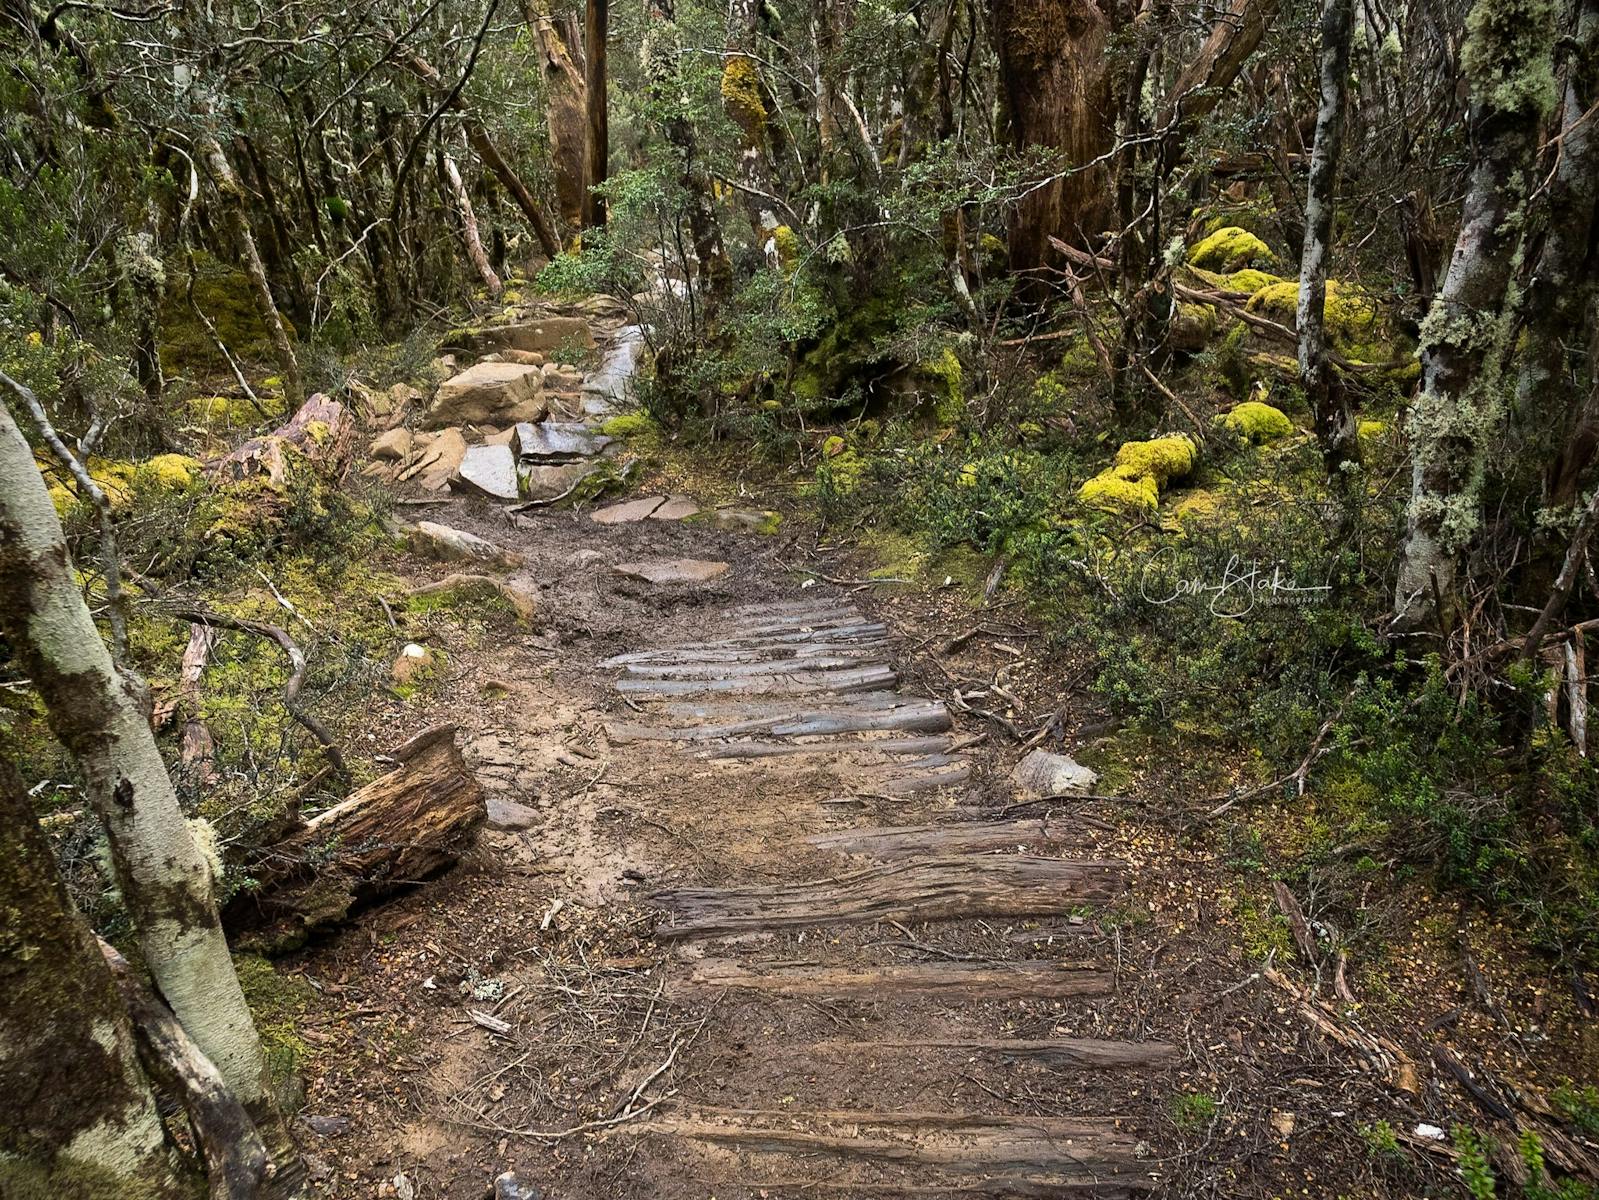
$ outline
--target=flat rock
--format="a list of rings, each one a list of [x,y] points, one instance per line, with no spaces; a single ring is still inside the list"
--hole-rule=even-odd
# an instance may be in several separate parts
[[[696,518],[723,529],[766,534],[775,533],[781,522],[781,515],[773,510],[736,509],[720,509],[700,513]]]
[[[647,519],[662,505],[667,502],[667,496],[655,495],[610,505],[596,510],[591,515],[592,520],[603,525],[612,525],[633,523]]]
[[[547,500],[562,495],[585,477],[597,469],[594,463],[586,461],[575,461],[562,464],[519,466],[525,496],[531,500]]]
[[[547,420],[539,423],[521,423],[514,427],[512,445],[522,462],[557,462],[593,456],[600,453],[613,439],[596,433],[590,427],[580,423],[551,421]]]
[[[680,521],[697,515],[700,511],[699,507],[690,497],[679,495],[667,496],[665,502],[650,514],[650,519],[661,521]]]
[[[494,1183],[494,1200],[541,1200],[542,1196],[540,1189],[514,1171],[508,1171],[497,1177]]]
[[[548,408],[542,397],[542,370],[536,366],[498,362],[480,362],[440,384],[425,415],[424,424],[430,428],[466,424],[486,424],[497,425],[542,419]]]
[[[469,448],[450,482],[452,490],[482,495],[492,499],[515,501],[520,498],[516,456],[510,446],[485,444]]]
[[[518,802],[489,796],[486,799],[486,818],[489,828],[512,831],[529,829],[541,823],[540,814],[534,809]]]
[[[464,458],[468,446],[459,428],[448,428],[433,436],[419,453],[414,452],[411,460],[399,474],[399,480],[404,481],[416,477],[419,485],[426,490],[433,491],[441,490]]]
[[[1011,778],[1021,792],[1030,797],[1041,797],[1091,791],[1098,781],[1098,774],[1067,755],[1036,749],[1024,757],[1012,771]]]
[[[654,584],[700,584],[707,583],[725,574],[729,568],[727,562],[682,558],[678,559],[661,559],[619,564],[612,569],[615,573],[624,577],[637,579]]]
[[[406,459],[411,450],[413,438],[410,430],[402,427],[389,430],[372,441],[370,448],[370,454],[373,459],[399,461]]]
[[[470,348],[481,351],[519,351],[546,355],[566,345],[589,349],[596,345],[588,321],[578,317],[549,316],[531,320],[487,327],[466,332],[461,338]]]
[[[506,550],[485,539],[461,530],[427,521],[421,521],[405,530],[407,542],[412,553],[444,561],[466,561],[511,568],[522,565],[522,556]]]

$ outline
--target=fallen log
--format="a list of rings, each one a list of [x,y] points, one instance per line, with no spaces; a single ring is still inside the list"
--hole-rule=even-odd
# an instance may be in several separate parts
[[[353,458],[355,423],[347,407],[318,392],[308,398],[289,420],[268,434],[250,439],[225,456],[207,465],[207,470],[219,479],[234,482],[265,476],[272,488],[284,488],[291,470],[291,456],[297,454],[313,465],[316,471],[331,481],[341,481]]]
[[[343,801],[308,820],[281,841],[262,850],[247,869],[254,883],[229,909],[229,921],[244,925],[268,924],[283,933],[303,933],[343,921],[352,908],[437,874],[455,863],[470,834],[485,820],[485,795],[459,753],[453,725],[439,725],[421,732],[389,755],[398,768],[355,791]]]

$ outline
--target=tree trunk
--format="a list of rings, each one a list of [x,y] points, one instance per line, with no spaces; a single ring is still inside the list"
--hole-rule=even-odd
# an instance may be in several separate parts
[[[1318,438],[1330,477],[1340,480],[1345,464],[1359,462],[1359,449],[1354,416],[1341,381],[1334,376],[1327,358],[1325,323],[1326,285],[1333,230],[1344,127],[1354,0],[1326,0],[1321,20],[1320,99],[1309,174],[1297,312],[1299,378],[1313,409]]]
[[[9,762],[0,758],[0,911],[5,913],[5,936],[0,941],[0,1195],[68,1195],[66,1178],[56,1182],[56,1173],[94,1171],[105,1194],[177,1197],[191,1194],[176,1172],[148,1082],[138,1062],[131,1028],[94,937],[74,909],[57,872],[54,855],[30,808],[23,781]],[[9,523],[0,538],[10,542]]]
[[[608,117],[607,68],[608,0],[587,0],[585,8],[585,89],[586,101],[585,184],[583,198],[582,225],[586,228],[604,226],[607,217],[605,199],[594,191],[608,179]]]
[[[197,137],[195,143],[219,196],[224,222],[249,282],[255,307],[272,343],[288,401],[296,405],[305,397],[298,361],[284,321],[275,302],[244,203],[244,191],[219,141],[208,132]]]
[[[1472,94],[1470,117],[1474,161],[1451,263],[1421,331],[1422,384],[1409,422],[1413,449],[1412,493],[1395,594],[1395,629],[1414,630],[1434,612],[1435,597],[1450,596],[1459,559],[1480,525],[1480,496],[1489,444],[1498,434],[1503,412],[1501,373],[1515,324],[1509,284],[1523,244],[1522,233],[1540,124],[1555,102],[1552,62],[1554,6],[1545,0],[1477,0],[1468,21],[1469,36],[1462,57]]]
[[[1553,426],[1564,435],[1544,482],[1548,504],[1567,507],[1575,502],[1583,473],[1591,466],[1599,436],[1599,411],[1593,407],[1599,391],[1589,330],[1594,329],[1594,306],[1599,277],[1599,134],[1592,109],[1599,100],[1599,0],[1580,0],[1561,108],[1561,146],[1555,172],[1548,186],[1548,223],[1544,243],[1524,299],[1527,337],[1517,389],[1518,415],[1530,430]]]
[[[588,130],[586,83],[583,71],[574,60],[570,37],[564,35],[551,15],[548,0],[523,0],[524,17],[539,46],[545,90],[545,111],[557,201],[563,221],[570,231],[583,227],[583,195],[586,177],[585,146]]]
[[[153,405],[159,402],[164,391],[165,381],[159,351],[160,335],[159,312],[166,276],[158,239],[159,215],[152,203],[145,208],[143,225],[124,234],[118,245],[117,260],[120,276],[119,283],[124,293],[124,310],[130,314],[133,339],[134,373],[146,398]]]
[[[726,53],[720,88],[724,110],[739,133],[739,182],[744,186],[740,194],[758,246],[767,247],[780,223],[770,197],[774,191],[767,155],[767,132],[768,116],[755,52],[760,0],[732,0],[728,12]],[[769,255],[777,258],[775,245]]]
[[[1107,52],[1111,23],[1109,11],[1092,0],[989,0],[991,35],[998,60],[1000,92],[1011,144],[1019,152],[1038,146],[1057,155],[1047,166],[1053,177],[1033,187],[1009,212],[1009,264],[1015,272],[1034,271],[1048,262],[1050,235],[1076,245],[1103,232],[1112,216],[1107,165],[1087,166],[1113,149],[1116,117]]]
[[[468,193],[454,158],[440,151],[441,169],[461,221],[463,239],[468,257],[492,297],[498,299],[504,289],[502,283],[492,266],[482,243],[475,213]]]
[[[218,916],[211,863],[195,842],[149,727],[144,681],[114,666],[75,581],[59,521],[28,447],[8,412],[0,408],[0,629],[46,706],[52,730],[76,760],[84,778],[87,798],[105,828],[115,877],[137,932],[143,957],[161,993],[200,1048],[247,1107],[279,1157],[279,1180],[289,1186],[304,1173],[271,1095],[262,1047],[236,976]]]

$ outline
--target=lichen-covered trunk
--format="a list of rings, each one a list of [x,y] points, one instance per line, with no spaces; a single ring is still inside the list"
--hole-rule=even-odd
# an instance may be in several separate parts
[[[1599,445],[1599,379],[1593,356],[1599,351],[1595,304],[1599,283],[1599,134],[1593,109],[1599,102],[1599,0],[1578,0],[1561,105],[1561,146],[1553,177],[1549,180],[1547,233],[1525,299],[1526,343],[1517,385],[1518,416],[1528,428],[1553,428],[1561,440],[1544,482],[1548,504],[1571,506]]]
[[[1106,9],[1092,0],[989,0],[990,31],[999,67],[1000,92],[1010,142],[1019,152],[1035,146],[1053,154],[1048,179],[1032,187],[1011,209],[1008,227],[1009,258],[1012,271],[1032,272],[1048,263],[1050,235],[1075,245],[1104,231],[1112,214],[1107,165],[1099,161],[1113,147],[1116,119],[1107,41],[1112,26]]]
[[[165,1140],[150,1086],[138,1062],[132,1032],[96,940],[74,909],[59,877],[53,853],[30,808],[23,782],[9,762],[0,758],[0,910],[6,921],[0,942],[0,1196],[66,1195],[73,1177],[90,1176],[106,1195],[187,1195]]]
[[[1513,274],[1520,254],[1540,125],[1556,99],[1551,57],[1554,38],[1555,0],[1477,0],[1470,15],[1463,59],[1472,95],[1470,114],[1474,159],[1454,251],[1442,286],[1421,330],[1422,384],[1410,417],[1413,462],[1411,499],[1394,600],[1396,630],[1413,630],[1435,612],[1437,599],[1450,597],[1459,559],[1478,529],[1487,451],[1503,420],[1503,366],[1514,328]]]
[[[582,228],[585,179],[585,145],[587,134],[587,104],[585,75],[574,58],[575,31],[552,16],[548,0],[522,0],[525,19],[539,47],[545,91],[545,112],[557,203],[568,231]]]
[[[469,259],[492,297],[497,299],[503,291],[502,281],[494,270],[482,242],[476,214],[457,164],[451,156],[441,152],[440,165],[453,202],[461,222],[463,242]]]
[[[255,308],[272,344],[288,402],[296,405],[305,397],[298,360],[284,320],[273,298],[268,277],[246,209],[244,191],[218,139],[209,132],[196,138],[196,145],[219,197],[223,220],[248,281]]]
[[[587,0],[585,7],[584,42],[584,59],[586,110],[585,169],[582,222],[586,229],[606,224],[605,198],[594,190],[608,179],[608,85],[607,76],[608,0]]]
[[[674,0],[649,0],[646,6],[647,31],[641,50],[641,65],[653,103],[659,113],[664,138],[680,156],[679,184],[687,212],[704,320],[710,318],[731,287],[731,267],[725,248],[709,175],[699,151],[681,76],[681,49],[676,22]]]
[[[1321,19],[1320,96],[1308,182],[1297,313],[1299,379],[1313,410],[1317,435],[1329,474],[1338,480],[1346,464],[1358,462],[1359,450],[1354,416],[1341,381],[1334,377],[1327,356],[1325,325],[1326,287],[1344,129],[1354,5],[1352,0],[1326,0]]]
[[[0,630],[45,704],[52,729],[80,766],[88,799],[105,830],[115,876],[147,966],[163,998],[253,1116],[279,1157],[280,1180],[301,1174],[271,1096],[261,1043],[235,973],[217,913],[212,866],[191,833],[149,726],[143,681],[113,664],[74,578],[60,523],[27,444],[8,412],[0,407]]]
[[[769,117],[755,53],[760,0],[732,0],[728,7],[727,46],[720,88],[723,109],[739,133],[739,181],[742,186],[740,195],[758,245],[766,249],[769,259],[780,260],[783,252],[776,236],[779,223],[772,196],[775,191],[768,162],[767,128]]]

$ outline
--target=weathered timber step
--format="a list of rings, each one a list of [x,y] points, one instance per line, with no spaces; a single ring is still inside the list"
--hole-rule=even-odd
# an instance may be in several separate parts
[[[830,600],[826,598],[808,596],[801,599],[760,601],[736,605],[725,610],[727,615],[734,618],[800,612],[810,612],[819,609],[851,607],[847,600]]]
[[[953,961],[854,967],[779,964],[746,966],[732,960],[704,959],[695,964],[687,978],[668,977],[665,994],[670,997],[722,989],[757,992],[776,996],[887,999],[909,995],[955,996],[971,1000],[1058,999],[1108,996],[1114,990],[1114,973],[1098,968],[1044,961],[1004,963]]]
[[[878,690],[852,693],[844,697],[806,701],[775,699],[737,699],[681,700],[662,703],[656,711],[672,717],[706,721],[727,721],[776,717],[786,720],[797,719],[810,713],[874,712],[898,708],[914,703],[923,703],[893,691]]]
[[[629,664],[626,668],[627,675],[634,678],[723,679],[769,675],[792,675],[798,673],[847,668],[860,669],[873,665],[884,666],[879,655],[869,649],[855,653],[838,653],[822,656],[757,661],[665,662],[661,663]]]
[[[1007,820],[962,822],[909,826],[864,827],[816,834],[805,839],[807,843],[820,849],[879,858],[898,858],[912,856],[990,851],[1029,845],[1064,843],[1082,831],[1061,817],[1042,816]]]
[[[858,641],[886,641],[886,626],[876,623],[859,623],[816,628],[808,627],[764,633],[753,633],[682,644],[670,649],[689,650],[760,647],[845,640]]]
[[[925,771],[919,774],[899,776],[886,779],[864,780],[858,794],[899,798],[956,786],[966,782],[971,774],[971,765],[962,761],[953,765]]]
[[[1033,1061],[1064,1068],[1085,1069],[1133,1069],[1159,1066],[1174,1060],[1178,1054],[1177,1047],[1169,1043],[1073,1038],[1046,1039],[936,1039],[867,1041],[839,1039],[815,1043],[808,1049],[813,1055],[855,1057],[877,1053],[893,1055],[909,1051],[939,1050],[952,1052],[958,1055]]]
[[[898,675],[889,667],[875,667],[811,671],[797,670],[782,675],[694,680],[621,679],[615,685],[617,691],[627,693],[637,698],[674,697],[707,693],[725,693],[761,695],[823,693],[829,692],[842,693],[894,686]]]
[[[859,629],[871,624],[858,612],[802,618],[754,621],[732,625],[724,628],[721,635],[726,639],[752,639],[801,634],[828,634],[843,629]]]
[[[793,737],[865,732],[902,732],[935,733],[947,731],[953,725],[948,710],[941,702],[917,703],[912,702],[895,707],[869,706],[863,709],[840,708],[804,711],[791,708],[776,710],[773,715],[700,726],[661,727],[610,721],[605,727],[612,742],[665,741],[707,741],[765,732],[778,737]]]
[[[839,654],[863,655],[871,652],[877,643],[859,641],[839,640],[828,642],[808,641],[749,646],[711,647],[677,647],[667,650],[640,652],[614,656],[602,661],[601,666],[606,668],[625,667],[632,668],[648,665],[669,665],[807,660]]]
[[[824,741],[794,742],[745,741],[707,748],[698,752],[697,757],[708,759],[750,759],[780,757],[826,756],[837,758],[850,755],[926,755],[947,749],[951,741],[946,736],[898,739],[833,739]]]
[[[1110,901],[1124,889],[1123,864],[1106,861],[1071,861],[1029,856],[968,856],[917,860],[888,867],[874,867],[831,878],[771,886],[728,888],[673,888],[653,894],[649,901],[671,913],[674,922],[657,930],[658,938],[714,937],[756,931],[830,924],[863,924],[886,920],[929,921],[991,916],[1032,916],[1069,912],[1085,903]]]
[[[668,1135],[731,1148],[753,1155],[822,1155],[835,1159],[846,1172],[864,1166],[929,1169],[929,1177],[913,1180],[928,1186],[938,1179],[975,1176],[992,1181],[1070,1189],[1139,1188],[1150,1186],[1146,1166],[1139,1160],[1140,1142],[1127,1123],[1110,1118],[995,1116],[962,1113],[835,1111],[810,1112],[700,1109],[664,1117],[636,1127],[634,1132]],[[874,1176],[861,1175],[839,1181],[830,1178],[827,1186],[871,1185]]]

